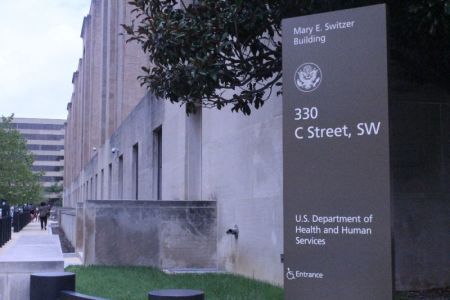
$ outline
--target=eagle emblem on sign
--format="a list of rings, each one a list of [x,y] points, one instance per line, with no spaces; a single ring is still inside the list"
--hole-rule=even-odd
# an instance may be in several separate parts
[[[311,92],[318,88],[322,80],[322,73],[320,67],[313,63],[305,63],[298,67],[295,73],[295,79],[294,81],[296,86],[300,91],[305,92]]]

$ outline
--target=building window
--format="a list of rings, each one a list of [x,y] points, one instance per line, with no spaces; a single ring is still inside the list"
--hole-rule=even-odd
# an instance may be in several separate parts
[[[63,171],[63,166],[47,166],[37,165],[33,165],[31,169],[32,169],[33,172],[41,172],[39,171],[48,172],[58,172]]]
[[[93,177],[91,177],[90,180],[90,192],[89,190],[90,196],[90,200],[94,200],[93,193],[94,189],[93,184]]]
[[[64,129],[64,125],[52,124],[41,124],[23,123],[12,123],[12,127],[16,129],[23,129],[42,130],[62,130]]]
[[[31,144],[27,144],[27,146],[26,146],[28,150],[33,150],[50,151],[57,151],[62,150],[64,149],[64,145],[43,145]]]
[[[108,193],[107,197],[108,195],[108,200],[111,200],[112,182],[112,163],[110,163],[108,167]]]
[[[34,160],[37,161],[57,161],[64,160],[64,156],[60,156],[46,155],[34,155]]]
[[[55,183],[63,181],[63,177],[61,176],[41,176],[40,178],[40,182],[48,182]]]
[[[121,201],[123,198],[123,155],[120,155],[119,158],[118,175],[118,197]]]
[[[155,195],[157,200],[161,200],[162,198],[162,126],[161,126],[156,129],[155,129],[153,134],[154,136],[154,185],[156,189]]]
[[[202,112],[200,109],[197,113],[186,119],[186,144],[185,167],[185,172],[186,176],[185,183],[185,195],[186,200],[201,200],[202,161]]]
[[[48,134],[22,134],[23,137],[28,140],[44,140],[55,141],[64,140],[64,135]]]
[[[104,196],[103,198],[104,192],[104,169],[102,169],[101,172],[101,177],[100,181],[101,179],[100,195],[100,200],[104,200]]]
[[[133,195],[135,200],[138,200],[139,186],[139,152],[138,143],[137,143],[133,146],[132,153],[132,171],[133,191]]]
[[[94,194],[94,200],[97,200],[98,184],[98,174],[95,175]]]

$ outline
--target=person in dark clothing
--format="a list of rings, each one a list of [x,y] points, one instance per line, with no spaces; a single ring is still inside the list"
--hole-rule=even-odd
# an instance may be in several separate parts
[[[5,199],[1,199],[0,202],[1,213],[0,217],[6,217],[10,216],[10,207],[8,203]]]
[[[47,220],[50,213],[50,207],[45,202],[41,202],[41,204],[39,209],[40,217],[39,215],[41,226],[41,230],[46,230],[47,224]]]

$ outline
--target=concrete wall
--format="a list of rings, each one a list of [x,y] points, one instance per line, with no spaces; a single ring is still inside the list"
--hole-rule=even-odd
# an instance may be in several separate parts
[[[450,286],[450,237],[447,232],[450,227],[450,184],[450,146],[448,142],[450,138],[450,95],[431,84],[421,84],[403,80],[399,76],[392,80],[390,113],[391,123],[391,161],[393,192],[393,212],[396,290],[414,290],[446,287]]]
[[[66,153],[67,159],[65,165],[66,187],[77,180],[80,172],[96,154],[96,149],[102,146],[105,142],[126,118],[145,94],[145,90],[136,79],[142,72],[141,66],[147,64],[147,59],[137,44],[126,43],[126,36],[120,35],[123,31],[120,24],[128,23],[135,17],[131,12],[131,8],[126,1],[112,0],[92,0],[89,14],[84,19],[81,34],[83,41],[83,55],[79,62],[78,68],[72,79],[74,90],[68,108],[68,124],[65,132],[70,137],[64,146],[70,150]],[[64,194],[65,206],[76,207],[77,200],[85,193],[91,194],[90,186],[77,186],[74,191]]]
[[[61,257],[61,261],[46,261],[6,262],[0,262],[0,300],[30,300],[30,275],[34,273],[43,272],[64,272],[64,262]]]
[[[71,208],[69,209],[62,209],[59,211],[60,217],[60,227],[64,232],[66,237],[74,247],[76,244],[76,210]]]
[[[75,251],[81,256],[79,257],[83,257],[84,247],[85,243],[84,222],[85,218],[84,217],[84,203],[80,202],[81,203],[77,203],[76,214],[76,234],[75,232],[76,237],[75,244],[74,243]]]
[[[450,197],[441,195],[399,195],[395,197],[394,207],[395,215],[393,222],[395,227],[394,235],[395,239],[395,277],[397,290],[415,290],[448,287],[450,284],[450,260],[449,256],[450,250],[450,244],[448,235],[450,210],[449,205]]]
[[[121,30],[120,24],[129,22],[133,17],[126,2],[117,1],[93,0],[89,14],[85,19],[81,33],[84,43],[84,53],[73,79],[74,93],[68,108],[66,174],[64,206],[77,208],[76,240],[75,245],[77,252],[89,256],[87,243],[94,237],[89,228],[91,219],[85,219],[83,203],[87,200],[199,200],[217,200],[218,264],[220,269],[281,284],[283,271],[279,256],[282,252],[282,236],[281,107],[280,98],[275,97],[265,105],[265,109],[254,113],[248,117],[226,111],[218,112],[206,110],[194,116],[187,117],[184,108],[157,100],[149,95],[143,98],[145,91],[136,79],[147,60],[138,45],[130,43],[125,44],[125,37],[117,35]],[[162,128],[162,159],[161,186],[158,187],[158,173],[157,144],[154,131]],[[237,225],[241,232],[238,240],[224,232]],[[133,156],[133,148],[137,144],[139,165],[136,173]]]
[[[217,268],[216,249],[216,203],[208,201],[87,201],[85,207],[85,231],[92,233],[86,237],[84,257],[85,264],[118,265],[135,265],[152,266],[169,269],[178,268]]]
[[[275,98],[264,105],[264,109],[254,112],[249,118],[226,111],[207,110],[203,111],[202,152],[202,198],[216,200],[218,204],[218,242],[219,264],[221,269],[280,284],[282,280],[283,268],[279,255],[283,253],[282,206],[282,145],[281,141],[282,131],[281,102]],[[239,227],[239,240],[224,233],[235,225]]]
[[[103,146],[98,148],[96,154],[79,175],[78,179],[65,188],[69,197],[75,198],[76,193],[71,191],[83,190],[76,200],[80,203],[93,199],[116,200],[135,200],[132,151],[134,145],[139,145],[138,192],[138,200],[156,199],[156,167],[154,130],[162,126],[162,200],[193,200],[197,199],[217,201],[217,222],[218,238],[217,245],[219,269],[233,272],[271,282],[281,284],[283,266],[279,258],[282,253],[282,181],[281,108],[280,102],[272,101],[267,103],[264,110],[258,111],[249,117],[224,111],[220,112],[207,110],[193,117],[186,117],[183,109],[175,105],[166,104],[148,95],[140,102]],[[238,240],[224,232],[236,225],[240,228],[240,236]],[[88,228],[77,225],[79,237],[87,232],[92,233]],[[119,176],[119,156],[123,159],[123,175]],[[112,169],[111,182],[108,182],[110,164]],[[118,149],[117,154],[110,151],[114,148]],[[104,175],[103,185],[101,181],[102,170]],[[120,185],[124,194],[118,193]],[[82,217],[76,216],[82,223]],[[84,252],[80,247],[77,251]]]

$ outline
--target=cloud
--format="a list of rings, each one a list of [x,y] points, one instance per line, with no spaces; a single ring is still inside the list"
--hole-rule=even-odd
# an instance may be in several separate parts
[[[82,53],[82,42],[80,35],[83,18],[88,12],[90,0],[0,0],[0,115],[8,115],[14,112],[17,117],[65,118],[67,114],[66,106],[70,99],[73,88],[71,82],[72,74],[77,68],[78,60]]]

